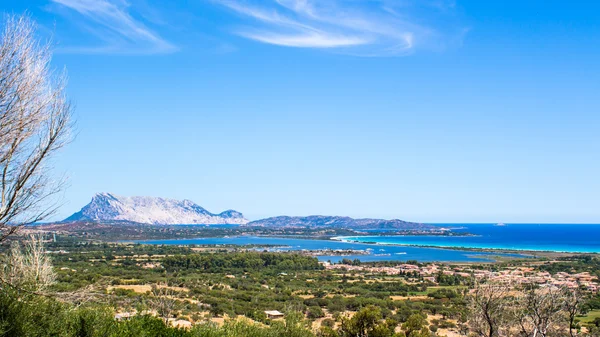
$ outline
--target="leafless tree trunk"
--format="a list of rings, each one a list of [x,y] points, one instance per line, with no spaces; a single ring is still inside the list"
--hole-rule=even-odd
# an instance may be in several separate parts
[[[63,183],[51,181],[49,169],[49,159],[70,140],[71,119],[72,109],[65,95],[66,78],[64,74],[57,75],[50,69],[51,53],[49,44],[39,44],[35,38],[36,25],[26,15],[8,17],[0,41],[0,243],[22,226],[44,219],[56,210],[56,204],[49,198],[59,191]]]
[[[577,316],[581,313],[581,307],[583,303],[583,295],[581,289],[570,289],[567,288],[563,289],[564,297],[564,309],[567,313],[569,328],[569,336],[574,337],[578,335],[577,330],[573,328],[575,328],[575,320]]]
[[[482,284],[476,284],[470,295],[468,296],[470,304],[470,311],[469,326],[471,330],[476,336],[483,337],[498,337],[505,336],[509,328],[507,312],[510,306],[508,298],[510,293],[511,288],[508,284],[496,283],[486,283]]]

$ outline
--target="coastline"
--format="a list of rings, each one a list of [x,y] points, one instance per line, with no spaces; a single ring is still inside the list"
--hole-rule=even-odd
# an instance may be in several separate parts
[[[477,248],[466,249],[462,249],[451,247],[421,246],[404,246],[404,247],[433,249],[437,251],[455,251],[469,253],[469,258],[479,259],[483,257],[476,253],[490,254],[489,261],[470,261],[448,260],[443,259],[435,260],[431,260],[443,263],[491,263],[499,261],[499,256],[495,256],[494,254],[504,255],[508,258],[531,258],[540,257],[541,254],[527,254],[524,252],[513,252],[509,251],[476,249]],[[208,238],[202,236],[201,238],[179,239],[153,240],[136,240],[135,243],[142,244],[178,244],[183,246],[194,245],[207,245],[220,247],[229,246],[237,246],[237,248],[243,248],[248,245],[230,244],[232,243],[224,244],[182,243],[181,241],[193,240],[198,239],[203,240]],[[332,241],[350,244],[360,244],[372,246],[377,246],[377,243],[352,242],[348,241],[334,240],[341,237],[315,238],[303,236],[256,236],[257,238],[270,239],[286,239],[330,242]],[[386,256],[399,255],[407,255],[407,252],[394,252],[390,254],[385,254]],[[295,251],[310,250],[309,247],[304,249],[292,249],[289,251]],[[360,254],[360,256],[380,256],[377,254]],[[241,235],[228,238],[240,238],[245,237],[245,235]],[[264,244],[255,244],[252,246],[259,247]],[[280,244],[276,245],[270,245],[269,249]],[[402,247],[404,245],[388,245]],[[329,248],[324,248],[319,250],[326,250]],[[548,256],[553,254],[542,254]],[[384,258],[382,261],[388,260]],[[268,244],[263,246],[269,246]]]
[[[479,247],[469,246],[437,244],[400,243],[396,243],[372,241],[366,241],[356,240],[357,236],[338,236],[329,238],[332,240],[341,242],[354,243],[378,245],[412,247],[435,248],[450,249],[470,251],[491,252],[530,253],[546,253],[569,254],[600,254],[600,249],[597,251],[571,251],[547,249],[535,248],[516,248],[494,247],[485,247],[481,246]],[[360,236],[364,238],[377,238],[377,236]],[[396,237],[405,237],[400,235]]]
[[[532,257],[541,256],[556,256],[587,254],[600,254],[600,251],[567,251],[547,249],[523,248],[484,247],[480,247],[453,245],[447,245],[399,243],[394,243],[371,241],[351,240],[357,236],[337,236],[331,237],[321,236],[315,237],[300,235],[301,236],[283,235],[266,236],[264,235],[256,235],[255,237],[261,238],[309,240],[326,241],[334,241],[348,243],[363,244],[377,246],[390,246],[403,247],[426,248],[472,252],[491,253],[500,253],[517,254]],[[170,239],[140,240],[128,240],[116,241],[118,243],[163,244],[167,242],[178,242],[197,239],[218,238],[225,238],[222,236],[214,237],[197,237]],[[234,238],[253,237],[245,235],[233,235],[226,238]],[[365,238],[377,238],[377,236],[358,236]],[[188,243],[182,243],[182,245],[191,245]],[[404,237],[404,235],[398,235],[398,237]]]

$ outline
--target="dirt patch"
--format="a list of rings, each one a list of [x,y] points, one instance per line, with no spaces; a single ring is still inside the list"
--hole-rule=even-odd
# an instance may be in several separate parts
[[[152,285],[118,285],[114,286],[108,286],[106,291],[110,292],[115,289],[118,289],[131,290],[137,293],[145,293],[151,291],[152,291]],[[167,288],[174,291],[181,292],[189,292],[188,288],[181,287],[161,286],[157,286],[160,288]]]

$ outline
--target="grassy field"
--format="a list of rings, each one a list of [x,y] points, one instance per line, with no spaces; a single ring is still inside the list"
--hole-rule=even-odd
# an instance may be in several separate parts
[[[593,310],[589,312],[588,313],[588,314],[579,318],[581,323],[589,323],[593,322],[596,318],[600,318],[600,310]]]

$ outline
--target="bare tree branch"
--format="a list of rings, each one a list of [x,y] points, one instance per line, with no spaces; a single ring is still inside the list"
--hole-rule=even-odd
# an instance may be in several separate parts
[[[499,283],[475,284],[469,296],[470,308],[469,326],[473,334],[480,337],[520,336],[525,337],[576,336],[578,331],[574,329],[576,315],[580,314],[583,295],[579,289],[572,289],[545,284],[541,286],[530,284],[512,285]]]
[[[168,286],[167,282],[152,286],[152,297],[150,301],[151,308],[157,312],[158,316],[162,318],[167,324],[172,315],[175,310],[176,300],[174,299],[175,293],[172,288]]]
[[[72,127],[72,108],[65,95],[66,77],[64,73],[56,75],[50,68],[51,55],[49,43],[43,44],[38,43],[35,37],[36,25],[28,16],[8,16],[0,42],[0,243],[17,231],[21,226],[42,220],[56,211],[56,204],[50,200],[63,186],[62,182],[51,181],[49,161],[55,153],[70,141],[70,131]]]
[[[546,337],[566,326],[567,320],[564,309],[565,293],[561,288],[550,286],[540,288],[532,285],[526,285],[526,287],[521,295],[516,298],[515,316],[520,328],[521,335],[525,337],[538,337],[536,336]]]
[[[511,289],[510,285],[502,283],[489,283],[481,284],[477,283],[469,296],[470,312],[469,326],[474,335],[481,337],[497,337],[506,336],[510,328],[508,322],[507,310],[510,303],[508,299]]]

